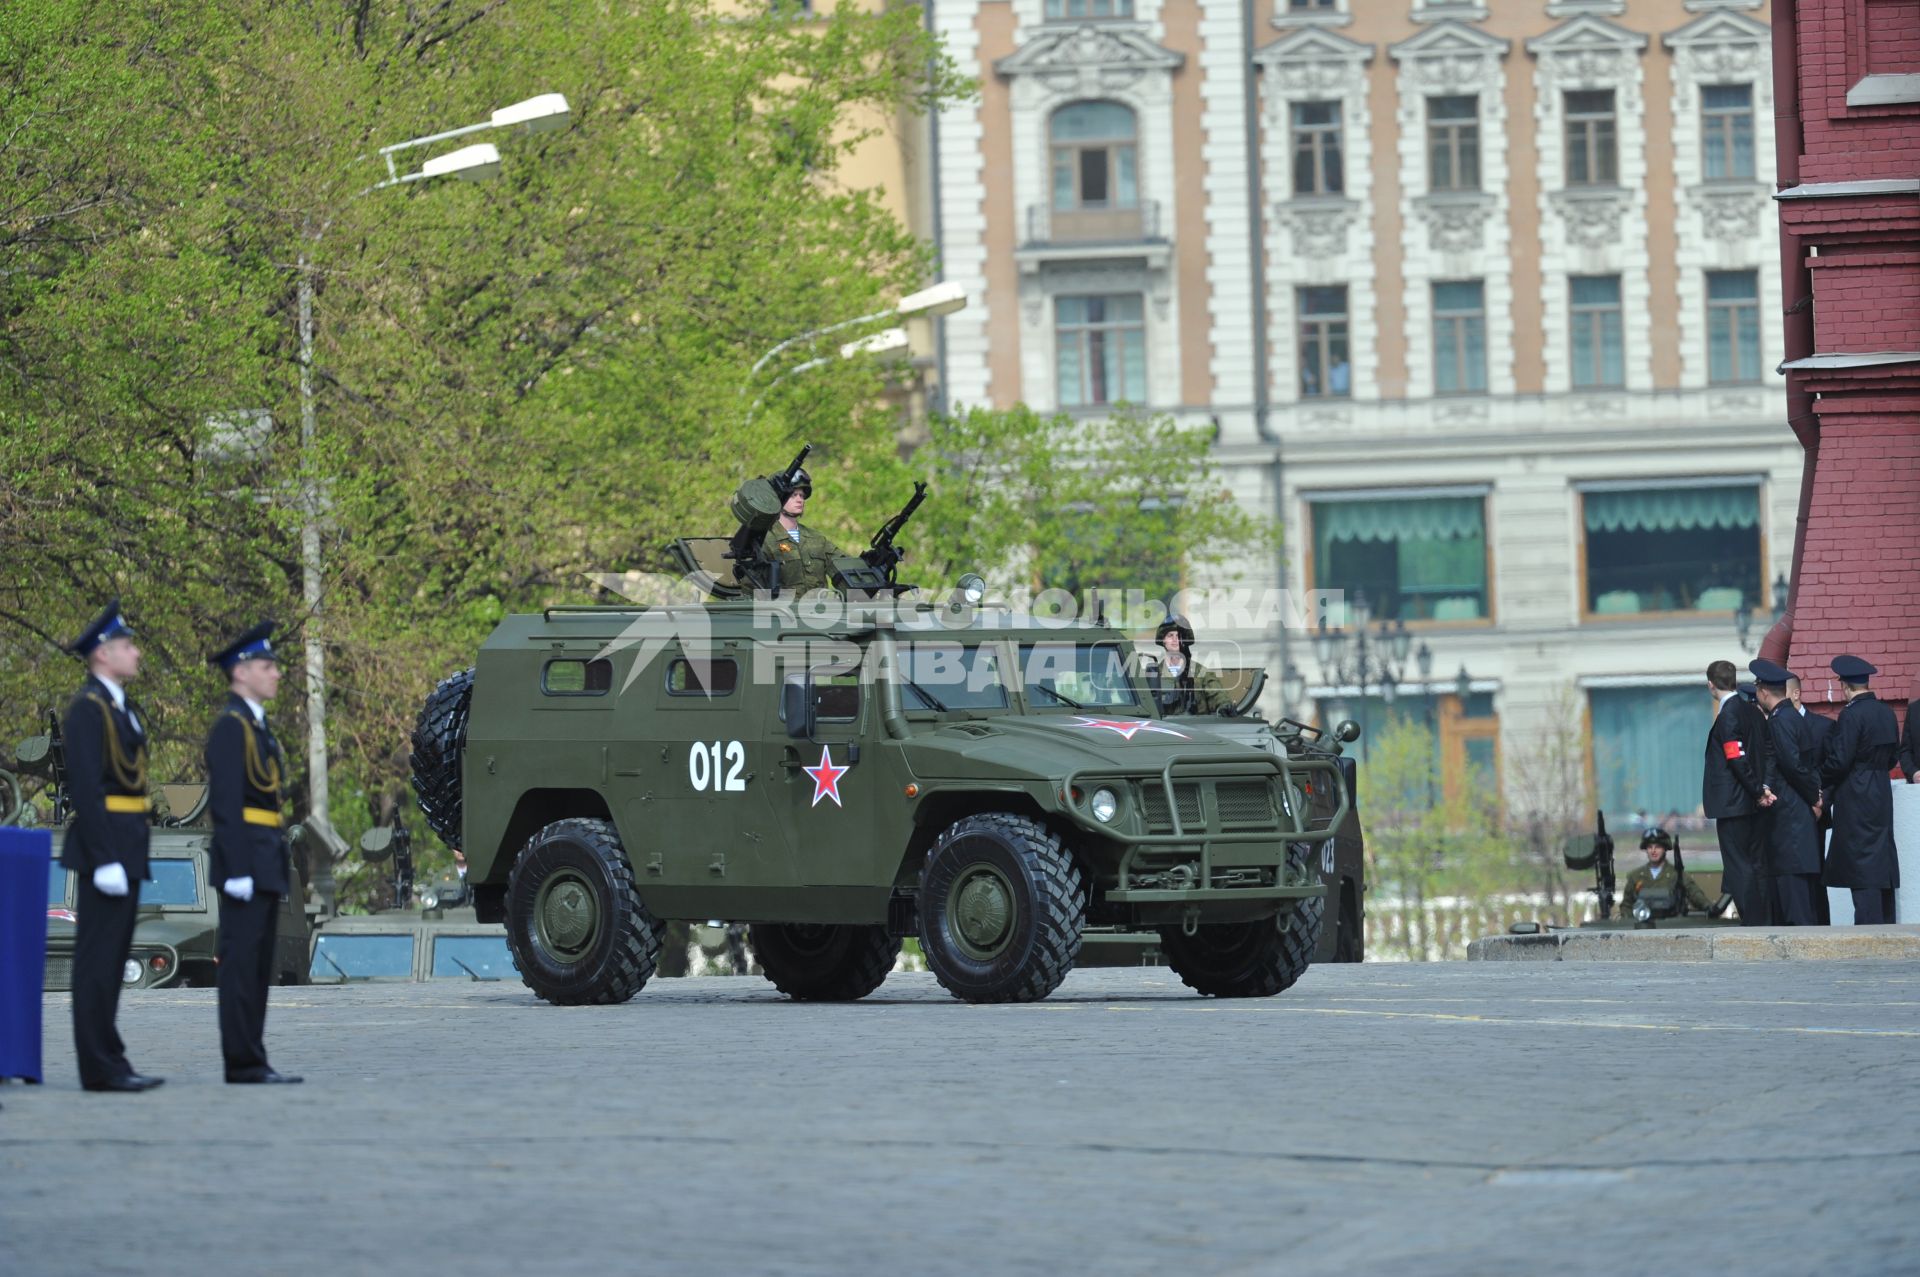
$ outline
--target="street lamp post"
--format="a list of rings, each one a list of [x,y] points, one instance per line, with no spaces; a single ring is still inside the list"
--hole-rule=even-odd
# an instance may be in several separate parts
[[[297,261],[297,314],[300,364],[302,504],[301,548],[303,599],[306,609],[304,663],[307,682],[307,824],[327,847],[330,858],[344,847],[331,824],[328,752],[326,738],[326,680],[322,620],[321,486],[314,451],[317,413],[313,385],[314,329],[314,282],[308,242],[302,244]],[[494,111],[488,121],[393,144],[378,151],[387,166],[388,178],[356,193],[355,198],[379,190],[447,176],[477,181],[497,175],[500,162],[498,149],[489,143],[475,144],[426,160],[418,172],[400,173],[394,157],[402,152],[487,130],[514,129],[526,134],[546,133],[565,126],[571,111],[563,94],[545,94]],[[327,227],[324,222],[305,239],[316,243]]]
[[[1753,608],[1745,602],[1744,598],[1734,617],[1737,636],[1743,652],[1752,653],[1758,646],[1751,641],[1751,629],[1753,618]],[[1771,588],[1772,600],[1771,615],[1772,621],[1776,626],[1784,616],[1790,586],[1783,571],[1778,575]]]

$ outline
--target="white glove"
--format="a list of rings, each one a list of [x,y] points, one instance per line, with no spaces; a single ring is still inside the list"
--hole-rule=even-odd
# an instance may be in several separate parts
[[[125,868],[120,862],[112,862],[96,869],[92,877],[93,885],[101,894],[113,897],[123,897],[129,894],[130,886]]]
[[[223,884],[222,889],[225,894],[237,900],[244,902],[250,901],[253,895],[253,880],[251,876],[228,878]]]

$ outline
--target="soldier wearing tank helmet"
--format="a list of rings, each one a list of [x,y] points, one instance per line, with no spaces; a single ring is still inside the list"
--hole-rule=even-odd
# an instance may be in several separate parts
[[[1711,903],[1695,880],[1668,863],[1667,857],[1674,847],[1674,836],[1665,829],[1649,828],[1643,832],[1641,847],[1647,857],[1647,863],[1632,871],[1627,877],[1622,890],[1621,905],[1623,913],[1629,914],[1642,893],[1664,892],[1674,901],[1674,913],[1682,912],[1679,906],[1683,898],[1687,909],[1698,912],[1711,912]]]
[[[1198,663],[1192,655],[1195,632],[1186,617],[1171,613],[1156,630],[1158,664],[1151,678],[1156,703],[1161,716],[1212,715],[1226,709],[1230,703],[1219,676]]]
[[[799,595],[831,587],[832,562],[842,553],[828,538],[800,522],[812,492],[810,476],[805,469],[796,469],[791,484],[786,491],[778,520],[765,536],[763,550],[768,560],[780,566],[780,589]]]

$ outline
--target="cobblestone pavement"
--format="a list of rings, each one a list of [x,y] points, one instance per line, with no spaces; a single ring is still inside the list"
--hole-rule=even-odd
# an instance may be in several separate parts
[[[875,997],[854,1005],[791,1005],[756,978],[657,981],[629,1005],[551,1009],[515,983],[276,989],[267,1036],[277,1066],[309,1076],[303,1088],[226,1088],[219,1079],[213,993],[181,990],[126,998],[121,1021],[136,1066],[170,1079],[151,1095],[85,1095],[73,1079],[66,998],[47,999],[49,1086],[0,1089],[0,1273],[49,1273],[1083,1273],[1479,1273],[1548,1270],[1618,1274],[1720,1267],[1744,1273],[1876,1273],[1920,1271],[1920,963],[1461,965],[1316,967],[1295,990],[1270,1000],[1228,1003],[1190,996],[1166,970],[1081,971],[1041,1005],[977,1008],[950,1001],[928,975],[895,976]]]

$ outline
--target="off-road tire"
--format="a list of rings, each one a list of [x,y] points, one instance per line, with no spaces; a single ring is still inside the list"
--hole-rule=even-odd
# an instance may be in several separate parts
[[[765,976],[780,992],[798,1001],[853,1001],[864,997],[883,984],[901,950],[901,940],[890,936],[882,925],[752,924],[748,938]]]
[[[1201,925],[1191,937],[1179,925],[1161,926],[1162,948],[1169,965],[1186,985],[1203,995],[1222,997],[1270,997],[1292,986],[1310,966],[1319,945],[1324,921],[1325,895],[1292,900],[1272,918],[1250,922]],[[1288,863],[1295,879],[1310,860],[1310,849],[1298,843],[1289,847]]]
[[[425,701],[410,739],[409,763],[412,787],[429,827],[451,848],[461,846],[462,800],[461,754],[465,743],[471,700],[474,670],[470,667],[441,681]]]
[[[943,987],[963,1000],[978,1003],[1037,1001],[1049,995],[1068,976],[1080,951],[1088,901],[1080,870],[1057,836],[1032,819],[1003,811],[966,816],[943,831],[929,852],[922,871],[918,907],[920,944],[929,967]]]
[[[515,858],[508,883],[506,928],[510,952],[524,982],[538,997],[557,1005],[617,1004],[631,999],[655,972],[664,927],[641,902],[630,865],[612,824],[603,820],[575,818],[554,822],[537,832]]]

